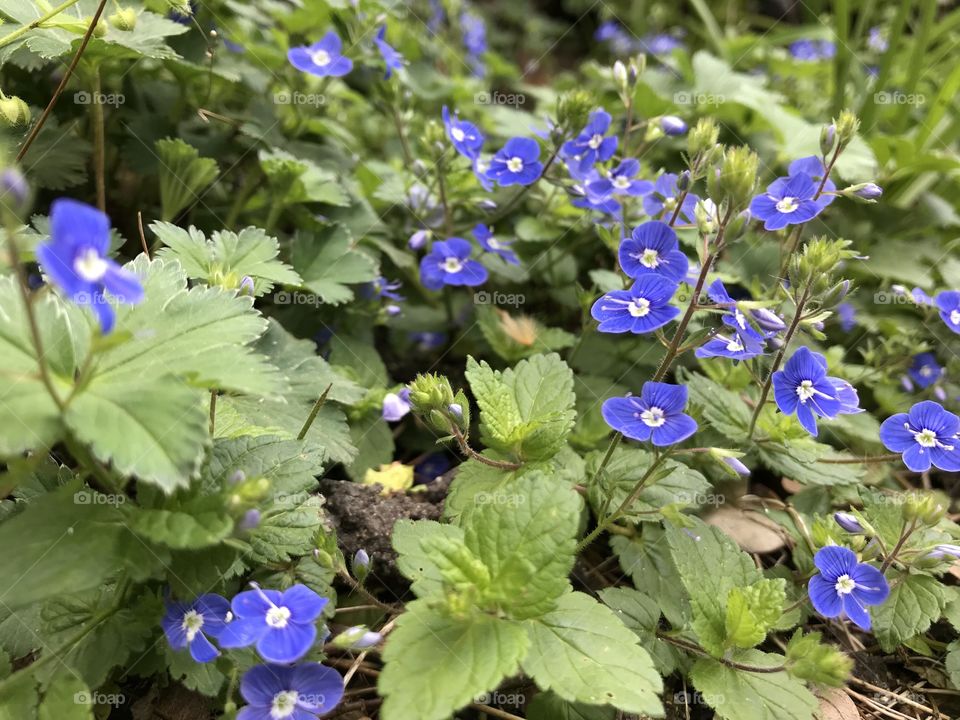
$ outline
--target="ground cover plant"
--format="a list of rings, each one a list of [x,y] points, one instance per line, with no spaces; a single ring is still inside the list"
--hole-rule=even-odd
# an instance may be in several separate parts
[[[514,720],[948,718],[960,716],[960,530],[955,499],[960,472],[959,9],[932,2],[761,3],[517,2],[446,0],[0,0],[0,579],[0,718],[5,720],[182,719]]]

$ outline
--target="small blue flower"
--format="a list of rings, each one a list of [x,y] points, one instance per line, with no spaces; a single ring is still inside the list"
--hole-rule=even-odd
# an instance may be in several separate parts
[[[493,235],[491,228],[482,224],[478,224],[471,232],[485,251],[494,253],[510,264],[519,265],[519,260],[517,256],[510,248],[511,243],[499,240]]]
[[[311,45],[292,48],[288,51],[288,61],[299,70],[321,77],[341,77],[349,73],[353,67],[353,62],[342,54],[342,42],[337,33],[331,30],[319,41]]]
[[[421,281],[428,290],[439,290],[446,285],[457,286],[476,286],[486,282],[489,273],[480,263],[470,258],[473,249],[468,240],[454,237],[447,240],[434,243],[430,253],[422,258],[420,264]]]
[[[402,283],[399,281],[392,282],[381,276],[376,279],[373,284],[375,290],[380,298],[386,298],[402,302],[405,298],[396,292],[402,287]]]
[[[235,618],[226,625],[219,637],[221,646],[225,648],[246,647],[255,643],[258,653],[267,661],[273,663],[293,663],[303,657],[312,647],[317,635],[316,621],[329,601],[304,585],[297,584],[282,592],[274,590],[263,590],[254,584],[254,590],[242,592],[235,596],[230,604]]]
[[[657,274],[677,283],[684,279],[688,271],[689,262],[685,254],[680,249],[675,231],[668,224],[658,221],[649,221],[635,228],[630,237],[623,240],[619,249],[619,261],[622,269],[630,278],[637,278],[646,274]]]
[[[591,169],[582,179],[582,181],[570,187],[569,190],[572,197],[571,204],[575,207],[611,215],[619,215],[621,207],[619,202],[612,193],[598,194],[592,190],[597,189],[604,191],[608,188],[604,183],[604,179],[596,169]],[[576,176],[575,172],[571,172],[571,176]],[[572,169],[568,163],[568,169]]]
[[[669,220],[672,216],[676,208],[680,192],[677,186],[678,176],[672,173],[663,174],[655,181],[653,191],[643,197],[643,210],[653,218]],[[695,209],[700,198],[693,194],[687,194],[682,205],[680,215],[687,224],[696,224]]]
[[[870,201],[875,201],[881,198],[883,194],[883,189],[875,183],[869,182],[863,184],[863,186],[855,190],[853,194],[862,199]]]
[[[687,124],[680,118],[675,116],[662,116],[660,119],[660,126],[662,131],[669,136],[677,136],[685,134],[688,128]]]
[[[462,12],[461,17],[462,39],[467,52],[467,61],[472,69],[474,76],[483,77],[487,71],[481,57],[487,50],[486,26],[484,21],[481,17],[470,12]]]
[[[741,327],[734,315],[729,314],[723,316],[722,321],[731,331],[727,333],[718,332],[709,340],[694,352],[697,358],[723,357],[733,360],[745,360],[763,354],[765,347],[763,337],[752,328],[749,324],[745,324]]]
[[[123,304],[137,304],[143,300],[144,294],[142,284],[136,275],[122,268],[106,255],[109,246],[110,230],[108,217],[94,207],[69,199],[58,199],[52,204],[50,241],[38,246],[36,252],[41,269],[48,279],[65,292],[75,304],[90,306],[97,315],[103,334],[111,333],[115,320],[115,311],[104,293]]]
[[[757,196],[752,200],[749,210],[754,217],[764,221],[764,228],[769,231],[781,229],[789,225],[802,224],[814,218],[823,210],[823,206],[815,198],[817,186],[811,177],[805,174],[798,174],[787,178],[779,178],[769,185],[765,194]]]
[[[923,390],[938,381],[943,372],[943,368],[939,366],[934,355],[930,353],[921,353],[914,356],[912,366],[907,370],[910,376]]]
[[[478,155],[473,161],[473,166],[472,168],[474,175],[485,191],[490,192],[493,190],[493,183],[487,174],[490,167],[490,162]],[[487,204],[494,206],[489,209],[495,209],[496,205],[493,201],[485,201],[480,202],[481,205]]]
[[[939,309],[939,315],[948,328],[955,333],[960,334],[960,291],[954,290],[940,292],[936,297],[934,302]]]
[[[677,283],[655,274],[646,274],[639,277],[629,290],[612,291],[601,297],[594,303],[591,312],[593,318],[599,321],[599,332],[620,333],[630,332],[638,334],[650,332],[669,323],[679,315],[680,309],[668,304],[678,287]]]
[[[657,382],[645,382],[639,397],[633,396],[606,399],[600,410],[607,424],[627,437],[638,441],[651,441],[654,446],[662,447],[676,444],[685,440],[695,433],[698,427],[693,418],[683,412],[687,401],[687,387]]]
[[[599,161],[604,163],[611,158],[616,150],[618,143],[617,136],[606,136],[610,126],[612,118],[610,114],[601,108],[591,113],[586,126],[575,139],[567,141],[562,147],[563,158],[573,160],[579,172],[585,173]]]
[[[707,288],[707,295],[716,305],[729,309],[730,313],[724,316],[724,322],[736,329],[738,333],[749,335],[758,339],[768,339],[774,336],[787,327],[782,319],[774,313],[763,308],[751,309],[749,317],[757,327],[753,327],[748,320],[748,316],[742,312],[738,303],[732,298],[721,280],[717,279]],[[746,346],[748,342],[743,342],[739,344]]]
[[[960,448],[957,433],[960,428],[960,418],[933,401],[924,401],[914,405],[908,413],[898,413],[885,420],[880,426],[880,438],[886,448],[892,452],[901,453],[904,464],[913,472],[926,472],[932,465],[944,471],[960,471]]]
[[[543,165],[539,162],[540,146],[536,141],[529,138],[516,137],[509,140],[492,158],[486,176],[502,186],[518,185],[530,185],[539,178],[543,170]]]
[[[177,651],[188,647],[193,659],[201,663],[210,662],[220,655],[207,636],[219,638],[225,627],[227,617],[230,611],[230,603],[224,598],[215,594],[200,595],[193,603],[166,602],[166,615],[160,623],[172,648]]]
[[[789,52],[795,59],[806,62],[830,59],[836,54],[836,47],[833,42],[825,40],[802,39],[794,42],[789,46]]]
[[[407,244],[411,250],[419,250],[423,248],[432,235],[431,231],[423,229],[424,230],[419,230],[413,233],[410,237]]]
[[[878,53],[884,53],[888,48],[888,42],[882,33],[881,28],[876,26],[869,29],[867,44],[869,49]]]
[[[374,42],[378,49],[385,63],[386,67],[385,79],[389,79],[393,71],[402,69],[404,65],[404,58],[400,53],[385,41],[386,25],[379,28],[374,38]]]
[[[871,619],[866,607],[882,604],[890,594],[889,585],[881,572],[870,565],[858,562],[855,553],[848,548],[836,546],[827,546],[819,550],[814,557],[815,566],[821,571],[809,581],[808,593],[815,610],[824,617],[833,618],[845,616],[866,632],[871,629]]]
[[[440,332],[421,331],[410,333],[410,339],[417,344],[418,349],[424,352],[442,347],[447,341],[447,337],[446,333]]]
[[[841,328],[845,332],[850,332],[857,324],[856,315],[856,311],[854,307],[851,303],[845,302],[838,305],[836,309]]]
[[[652,191],[654,186],[652,182],[645,180],[635,179],[640,170],[640,162],[633,158],[624,160],[605,177],[594,171],[588,176],[585,184],[588,196],[596,198],[607,198],[612,195],[642,196]]]
[[[343,697],[344,689],[343,679],[335,670],[314,661],[293,666],[271,664],[254,666],[243,674],[240,684],[240,694],[248,704],[239,711],[236,720],[313,720],[332,711]]]
[[[409,397],[411,391],[407,388],[403,388],[397,393],[388,393],[384,396],[382,404],[382,416],[385,421],[390,422],[396,422],[400,420],[410,412],[412,408]]]
[[[467,121],[460,120],[456,113],[451,117],[448,109],[445,105],[442,110],[443,121],[447,134],[458,153],[474,162],[478,157],[484,141],[484,137],[475,125]]]
[[[602,23],[597,29],[594,34],[594,39],[601,42],[606,42],[610,43],[612,49],[615,54],[624,55],[632,52],[634,48],[635,44],[633,37],[617,21],[609,20]]]
[[[650,34],[640,39],[638,46],[639,50],[655,56],[669,54],[675,50],[684,48],[683,41],[672,35],[664,33]]]
[[[800,174],[808,175],[818,187],[823,178],[826,171],[822,159],[816,156],[808,156],[792,161],[788,167],[788,176],[794,176]],[[823,191],[817,201],[824,208],[831,204],[836,198],[836,184],[828,178],[824,184]]]
[[[806,347],[800,347],[781,370],[777,371],[772,377],[776,404],[784,414],[796,414],[800,423],[811,435],[816,436],[818,431],[816,417],[833,418],[842,412],[854,412],[849,403],[851,399],[848,393],[842,402],[838,397],[840,390],[834,381],[841,383],[845,381],[827,376],[827,366],[825,356],[812,352]]]

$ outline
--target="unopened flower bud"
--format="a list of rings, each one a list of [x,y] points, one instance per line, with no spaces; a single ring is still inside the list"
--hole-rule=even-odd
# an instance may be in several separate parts
[[[745,478],[751,476],[751,470],[739,459],[735,457],[727,457],[723,459],[724,463],[728,466],[738,475]]]
[[[662,116],[660,119],[660,126],[664,134],[671,136],[677,136],[685,134],[688,128],[687,124],[680,118],[676,116]]]
[[[772,332],[780,332],[786,329],[786,324],[782,318],[767,308],[757,308],[750,311],[753,318],[762,329]]]
[[[345,630],[335,637],[331,642],[335,647],[347,649],[367,649],[378,645],[382,640],[382,634],[371,631],[365,626],[354,626]]]
[[[820,150],[822,155],[825,156],[829,155],[834,149],[836,141],[836,126],[832,123],[822,128],[820,136]]]
[[[419,230],[411,235],[408,241],[408,247],[412,250],[420,250],[425,246],[432,234],[430,230]]]
[[[677,176],[677,180],[676,182],[678,190],[683,191],[689,190],[691,186],[691,174],[689,170],[684,170]]]
[[[241,296],[246,296],[253,297],[255,294],[255,284],[253,279],[249,276],[244,276],[238,288],[238,294]]]
[[[120,31],[131,31],[135,29],[137,21],[137,12],[132,8],[120,8],[108,18],[108,23]]]
[[[862,534],[866,533],[866,529],[860,522],[857,517],[852,514],[844,512],[835,512],[834,519],[841,528],[850,533],[858,534]]]
[[[707,116],[699,119],[696,125],[689,131],[687,144],[688,150],[688,155],[693,158],[712,150],[717,144],[719,133],[719,129],[715,121]]]
[[[874,202],[883,196],[883,189],[878,185],[869,181],[868,183],[863,183],[855,187],[852,191],[853,195],[863,200],[870,202]]]
[[[30,199],[30,188],[22,173],[17,168],[11,167],[0,172],[0,206],[11,212],[17,217],[23,217],[29,209]]]
[[[259,526],[261,519],[261,512],[257,509],[249,509],[243,516],[237,524],[237,530],[242,531],[248,531],[254,529]]]
[[[951,557],[956,559],[960,559],[960,546],[952,544],[937,544],[934,548],[927,556],[933,559],[942,559],[946,557]]]
[[[859,120],[855,114],[848,110],[844,110],[840,114],[834,121],[836,129],[837,140],[841,149],[845,148],[855,137],[859,128]]]
[[[28,105],[20,98],[16,96],[5,96],[0,93],[0,117],[8,126],[13,127],[27,124],[31,118],[31,113]]]
[[[623,62],[618,59],[614,64],[612,70],[614,81],[619,85],[621,89],[625,89],[628,82],[628,76],[627,69]]]
[[[362,584],[370,572],[371,562],[370,557],[363,548],[357,550],[352,559],[352,569],[354,577]]]

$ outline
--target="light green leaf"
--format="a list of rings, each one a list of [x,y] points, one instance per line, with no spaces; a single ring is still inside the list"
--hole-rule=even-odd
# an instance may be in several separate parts
[[[727,600],[725,628],[727,644],[743,648],[753,647],[764,640],[767,633],[780,617],[786,599],[785,580],[764,578],[746,587],[735,587],[730,590]]]
[[[161,215],[164,220],[172,220],[187,207],[200,201],[200,193],[217,178],[219,170],[216,160],[209,158],[201,158],[197,149],[180,139],[165,138],[156,142],[155,146],[158,158],[158,168],[161,203]]]
[[[942,616],[948,597],[943,585],[935,578],[928,575],[901,573],[892,570],[888,575],[891,591],[887,601],[870,609],[873,620],[873,632],[884,652],[892,652],[902,643],[927,630],[931,624]]]
[[[322,453],[308,446],[307,442],[266,435],[216,440],[201,474],[206,484],[216,488],[225,487],[230,478],[240,470],[248,478],[266,478],[271,482],[271,495],[280,493],[288,495],[312,489],[317,485],[316,477],[323,473]]]
[[[38,720],[94,720],[93,704],[93,696],[86,684],[80,679],[67,672],[58,675],[47,689],[38,707]]]
[[[293,558],[308,554],[315,546],[315,540],[323,525],[323,498],[319,496],[310,496],[294,507],[278,506],[279,512],[266,514],[257,527],[247,533],[245,540],[250,546],[250,551],[245,558],[248,562],[266,564],[289,562]]]
[[[432,537],[440,537],[453,541],[463,541],[464,531],[456,526],[425,520],[415,522],[401,518],[394,526],[392,537],[392,545],[398,554],[397,566],[402,574],[412,581],[412,589],[419,598],[438,598],[444,595],[444,578],[436,561],[425,548],[423,541]]]
[[[851,485],[860,483],[865,473],[864,466],[854,463],[818,462],[822,460],[837,460],[852,459],[851,455],[838,452],[828,445],[805,438],[790,439],[788,443],[769,442],[758,446],[758,453],[762,461],[775,471],[802,484],[827,486],[834,485]]]
[[[540,692],[526,705],[526,720],[614,720],[616,710],[609,706],[588,705],[583,703],[570,703],[554,693],[550,692]]]
[[[291,263],[302,278],[302,285],[318,296],[323,303],[338,305],[353,299],[354,293],[347,285],[374,281],[378,274],[377,263],[368,255],[356,249],[351,233],[341,226],[332,226],[319,233],[299,233],[294,239],[291,249]]]
[[[337,180],[337,173],[332,170],[321,167],[308,158],[298,158],[286,151],[278,149],[261,150],[259,156],[262,168],[271,187],[274,202],[279,202],[285,205],[309,202],[319,202],[344,207],[350,205],[349,198]]]
[[[556,609],[539,618],[525,622],[530,638],[530,649],[522,663],[523,670],[535,680],[540,688],[552,691],[565,700],[593,704],[608,704],[628,712],[658,716],[664,713],[658,694],[662,688],[662,682],[647,652],[638,645],[638,638],[628,630],[612,611],[583,593],[574,592],[561,597]]]
[[[752,672],[732,668],[712,658],[701,658],[694,665],[690,674],[690,678],[703,700],[715,710],[718,718],[729,720],[813,720],[818,704],[817,700],[802,682],[792,678],[785,672]],[[731,659],[739,663],[760,668],[775,668],[783,665],[784,657],[765,653],[757,650],[747,650],[732,654]]]
[[[615,612],[622,622],[638,636],[641,646],[650,654],[659,673],[665,677],[671,674],[679,667],[681,655],[678,650],[657,637],[657,631],[660,625],[661,611],[657,599],[645,593],[626,587],[608,587],[599,592],[600,600]]]
[[[700,407],[706,419],[713,428],[730,440],[740,442],[746,440],[751,414],[741,398],[734,392],[725,388],[702,375],[691,374],[684,377],[684,383],[688,389],[691,405]]]
[[[378,679],[378,690],[385,698],[381,711],[383,720],[446,720],[458,709],[472,702],[483,693],[496,687],[503,679],[516,673],[521,659],[526,654],[529,641],[524,627],[520,623],[483,614],[470,615],[460,618],[448,616],[430,608],[423,599],[410,603],[388,639],[383,652],[384,667]]]
[[[140,509],[130,516],[131,528],[137,533],[155,542],[174,549],[198,549],[217,544],[232,533],[235,521],[223,511],[188,512],[162,509]]]

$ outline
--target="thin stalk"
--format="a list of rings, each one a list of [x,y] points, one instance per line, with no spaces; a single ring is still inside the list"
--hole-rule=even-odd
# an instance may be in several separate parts
[[[897,543],[889,554],[887,554],[880,568],[880,572],[884,574],[896,558],[906,541],[917,528],[917,520],[915,519],[910,521],[909,525],[905,522]]]
[[[849,48],[850,36],[850,21],[849,0],[835,0],[834,7],[834,15],[836,42],[836,52],[833,65],[834,71],[833,114],[838,115],[844,106],[846,81],[850,63],[850,52]]]
[[[0,49],[22,37],[31,31],[40,27],[45,23],[64,11],[77,4],[80,0],[67,0],[34,20],[9,34],[0,38]]]
[[[214,389],[210,391],[209,414],[209,433],[211,437],[214,437],[215,431],[216,407],[217,403],[217,391]]]
[[[445,232],[449,238],[454,235],[452,220],[452,215],[447,196],[445,178],[446,164],[441,161],[437,172],[438,190],[442,206]]]
[[[303,440],[323,406],[332,387],[332,382],[326,388],[314,405],[309,415],[303,425],[297,437],[298,440]]]
[[[105,165],[106,152],[105,147],[105,125],[103,105],[100,101],[102,91],[100,71],[98,67],[93,70],[92,83],[93,90],[90,107],[90,119],[93,135],[93,152],[92,161],[95,180],[97,207],[102,212],[106,212]]]

